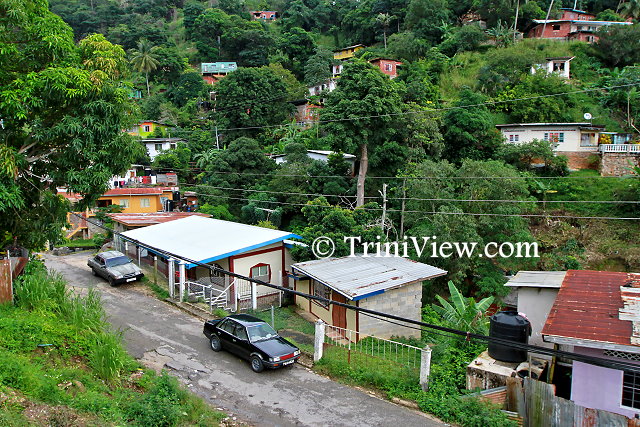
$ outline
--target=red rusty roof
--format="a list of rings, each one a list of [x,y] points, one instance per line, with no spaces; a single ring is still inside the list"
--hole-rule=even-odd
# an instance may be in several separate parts
[[[115,221],[129,227],[140,227],[163,223],[191,216],[196,216],[211,217],[207,214],[194,212],[159,212],[157,213],[116,213],[108,214],[109,217]]]
[[[589,340],[624,345],[631,345],[632,325],[631,321],[619,319],[619,311],[623,306],[620,287],[628,283],[640,275],[632,273],[578,270],[568,270],[541,334],[570,338]]]

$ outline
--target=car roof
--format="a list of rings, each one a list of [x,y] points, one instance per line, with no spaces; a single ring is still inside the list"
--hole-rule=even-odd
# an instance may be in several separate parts
[[[228,316],[228,317],[244,325],[247,325],[257,323],[265,323],[262,319],[246,314],[236,314]]]
[[[107,251],[97,254],[100,256],[104,259],[108,259],[126,256],[124,254],[118,251]]]

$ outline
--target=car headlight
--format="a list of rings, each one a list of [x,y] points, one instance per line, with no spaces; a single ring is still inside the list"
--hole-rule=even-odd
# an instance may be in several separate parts
[[[273,357],[269,359],[271,360],[270,361],[274,362],[278,362],[280,361],[280,357]]]
[[[300,350],[296,350],[294,353],[294,357],[300,355]]]
[[[117,275],[116,274],[115,279],[121,279],[125,276],[121,275]]]

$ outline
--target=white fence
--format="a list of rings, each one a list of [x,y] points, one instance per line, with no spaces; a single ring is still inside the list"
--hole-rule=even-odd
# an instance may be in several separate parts
[[[606,153],[629,153],[640,154],[640,144],[604,144],[599,146],[601,152]]]
[[[411,376],[415,376],[424,390],[428,389],[428,380],[430,371],[431,351],[429,347],[422,348],[397,341],[362,334],[356,331],[330,325],[318,320],[316,323],[314,353],[314,361],[320,360],[326,355],[332,358],[344,359],[346,363],[360,366],[373,365],[399,368],[402,373]]]

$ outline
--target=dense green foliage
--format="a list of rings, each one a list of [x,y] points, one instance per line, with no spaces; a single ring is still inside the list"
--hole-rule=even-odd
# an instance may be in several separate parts
[[[4,396],[0,410],[0,420],[26,420],[28,415],[22,412],[30,405],[39,405],[47,423],[53,425],[62,417],[61,425],[68,425],[79,419],[89,419],[91,424],[146,425],[216,425],[223,415],[209,410],[205,403],[191,395],[166,374],[159,376],[150,371],[143,371],[135,360],[124,351],[120,333],[112,332],[106,320],[98,294],[91,290],[86,296],[79,296],[67,289],[65,281],[57,274],[48,273],[41,262],[31,260],[23,275],[15,282],[15,305],[0,306],[0,395]]]

